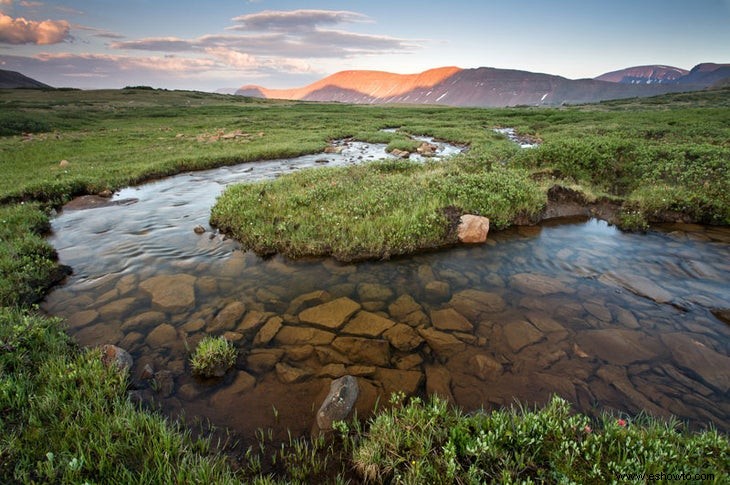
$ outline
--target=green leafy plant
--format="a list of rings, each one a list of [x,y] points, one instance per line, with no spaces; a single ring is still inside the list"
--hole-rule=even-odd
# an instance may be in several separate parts
[[[200,341],[191,359],[191,365],[193,373],[205,377],[219,377],[224,375],[226,371],[234,365],[237,355],[237,351],[233,345],[223,337],[211,337],[209,336]]]

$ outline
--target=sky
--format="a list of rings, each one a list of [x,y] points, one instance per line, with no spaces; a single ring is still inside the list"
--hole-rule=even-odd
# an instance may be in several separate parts
[[[119,88],[130,85],[210,91],[256,83],[270,88],[299,87],[341,70],[368,69],[410,74],[441,66],[511,68],[558,75],[573,79],[593,77],[610,71],[638,65],[659,64],[689,69],[700,62],[730,63],[730,0],[459,0],[439,1],[355,0],[305,1],[285,0],[112,0],[84,1],[0,0],[0,69],[14,70],[56,87]]]

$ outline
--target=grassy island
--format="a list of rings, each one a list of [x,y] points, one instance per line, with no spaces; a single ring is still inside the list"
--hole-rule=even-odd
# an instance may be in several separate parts
[[[497,228],[540,216],[553,185],[568,187],[588,203],[604,200],[617,204],[622,222],[640,228],[648,221],[674,218],[714,224],[730,224],[730,89],[556,109],[519,108],[494,110],[435,107],[384,107],[262,101],[230,96],[145,89],[126,89],[114,91],[0,90],[0,358],[0,483],[241,483],[381,481],[406,482],[539,482],[560,483],[645,481],[624,473],[666,474],[691,473],[693,479],[726,484],[730,466],[730,446],[727,436],[716,431],[690,432],[677,423],[609,416],[597,422],[571,412],[567,403],[557,399],[541,410],[514,409],[466,416],[440,400],[395,402],[367,423],[342,424],[332,440],[292,439],[289,444],[271,446],[261,432],[261,447],[229,455],[223,442],[218,447],[156,413],[141,409],[129,400],[125,373],[102,366],[99,351],[79,348],[64,332],[64,322],[41,315],[34,304],[65,274],[45,237],[52,211],[75,196],[98,193],[166,175],[235,163],[321,152],[329,141],[348,137],[410,148],[409,135],[427,135],[469,146],[468,152],[449,161],[419,164],[395,160],[343,169],[319,169],[290,175],[274,181],[231,187],[213,208],[213,221],[250,247],[264,253],[276,251],[296,256],[329,253],[346,260],[403,254],[452,243],[454,214],[471,212],[489,216]],[[494,127],[509,127],[542,143],[540,148],[523,150],[494,131]],[[395,134],[379,130],[398,126]]]

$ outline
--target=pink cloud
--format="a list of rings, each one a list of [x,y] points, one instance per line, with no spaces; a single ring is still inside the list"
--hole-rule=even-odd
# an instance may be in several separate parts
[[[1,12],[0,13],[0,43],[13,44],[34,44],[43,45],[54,44],[62,42],[69,37],[70,25],[66,20],[59,20],[31,21],[21,17],[17,18],[13,18]]]

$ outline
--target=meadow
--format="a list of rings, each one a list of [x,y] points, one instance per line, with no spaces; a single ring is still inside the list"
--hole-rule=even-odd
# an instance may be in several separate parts
[[[543,410],[518,410],[467,418],[439,401],[403,403],[364,424],[349,423],[332,443],[299,439],[271,449],[249,450],[238,464],[217,447],[155,413],[139,409],[128,400],[126,377],[100,365],[98,351],[78,348],[63,332],[63,322],[40,314],[34,304],[65,275],[45,237],[53,211],[76,195],[93,194],[176,173],[242,162],[322,152],[331,140],[349,138],[411,148],[410,135],[426,135],[467,146],[467,152],[449,161],[420,164],[394,160],[355,167],[305,171],[272,181],[231,187],[212,211],[213,222],[261,253],[281,252],[293,256],[330,254],[343,259],[380,258],[453,243],[450,214],[468,212],[489,216],[496,228],[507,227],[516,220],[540,216],[550,186],[561,185],[583,193],[587,200],[609,199],[620,205],[624,225],[641,229],[652,221],[673,218],[711,224],[730,225],[730,89],[555,109],[518,108],[497,110],[401,106],[356,106],[261,100],[204,93],[131,88],[112,91],[37,90],[0,90],[0,358],[0,478],[1,482],[102,483],[212,483],[308,481],[316,477],[343,482],[349,477],[411,483],[439,476],[465,481],[582,481],[626,471],[659,470],[658,463],[669,462],[673,469],[715,474],[720,484],[730,468],[727,437],[712,431],[689,433],[676,423],[636,422],[628,429],[609,416],[600,424],[583,417],[567,418],[566,404],[557,402]],[[507,126],[542,143],[539,148],[524,150],[492,130]],[[572,472],[559,465],[568,451],[573,458]],[[272,453],[280,458],[273,468],[260,465],[272,461]],[[435,435],[428,422],[442,422]],[[481,454],[480,447],[494,450],[494,456]],[[635,446],[624,446],[629,435]]]

